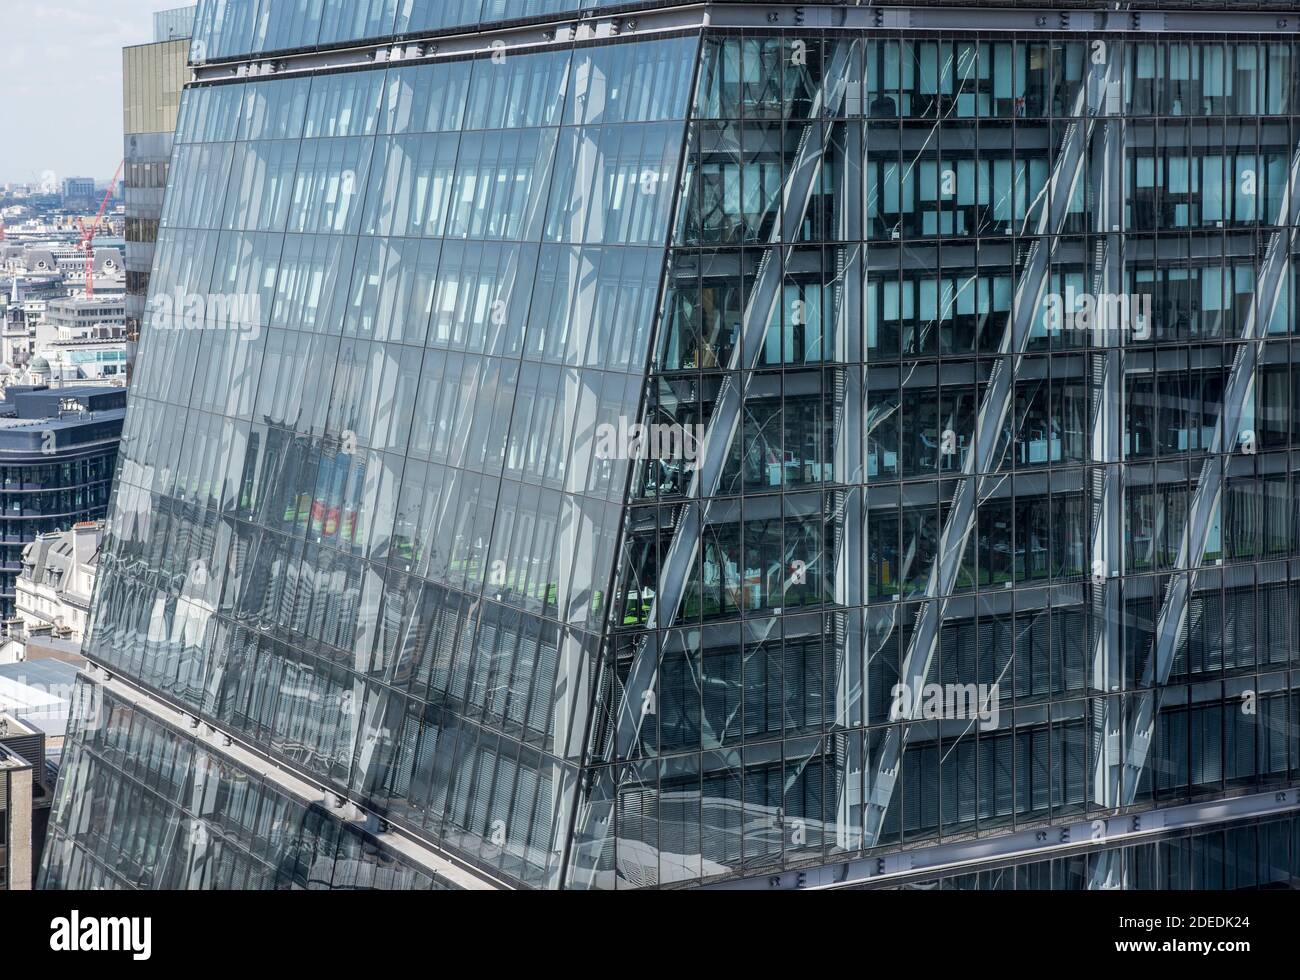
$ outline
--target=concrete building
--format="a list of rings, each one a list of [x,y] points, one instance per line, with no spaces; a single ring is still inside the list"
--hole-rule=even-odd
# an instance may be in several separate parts
[[[125,300],[123,296],[104,296],[96,295],[93,299],[82,296],[51,300],[47,305],[46,320],[52,329],[69,338],[95,336],[98,330],[100,336],[105,336],[102,331],[116,328],[120,331],[125,325]]]
[[[48,304],[44,318],[37,321],[31,340],[32,356],[21,381],[29,384],[68,383],[126,383],[125,296],[97,295],[91,299],[80,296],[53,300]],[[12,332],[15,341],[21,340],[16,327]]]
[[[86,208],[94,202],[96,190],[94,178],[85,177],[72,177],[64,179],[62,187],[64,208]]]
[[[38,348],[29,365],[28,379],[31,384],[60,383],[64,385],[85,384],[124,383],[126,360],[124,340],[104,340],[61,341]]]
[[[14,243],[0,248],[0,270],[8,273],[7,279],[15,273],[21,275],[29,292],[38,291],[41,282],[47,280],[59,280],[61,285],[71,290],[84,290],[85,276],[85,252],[72,241],[47,241],[25,244]],[[122,294],[125,288],[124,247],[101,243],[96,248],[92,266],[96,293]]]
[[[105,525],[101,522],[80,522],[70,530],[43,534],[24,549],[21,572],[16,584],[16,610],[25,636],[48,635],[79,644],[84,637],[98,562],[98,552]]]
[[[34,799],[36,792],[38,771],[43,768],[43,758],[34,763],[7,746],[4,737],[0,734],[0,891],[31,890],[35,863],[33,845]],[[0,713],[0,733],[8,731],[11,721]],[[28,733],[14,722],[15,729]]]
[[[29,890],[32,886],[46,836],[58,767],[61,759],[78,669],[85,661],[55,652],[36,652],[37,659],[0,667],[0,891]]]
[[[45,301],[30,301],[25,298],[23,279],[15,274],[11,279],[7,299],[4,304],[3,316],[0,320],[0,376],[0,382],[6,386],[10,383],[15,369],[25,366],[30,359],[35,333],[35,325],[43,316]]]

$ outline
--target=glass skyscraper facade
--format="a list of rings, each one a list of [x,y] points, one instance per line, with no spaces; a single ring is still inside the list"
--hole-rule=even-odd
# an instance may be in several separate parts
[[[1284,884],[1300,878],[1300,515],[1291,481],[1300,469],[1296,227],[1300,214],[1300,34],[1271,4],[1074,4],[1044,12],[1025,5],[718,4],[686,10],[659,3],[207,0],[199,7],[151,287],[154,296],[251,297],[232,321],[152,306],[146,319],[86,654],[96,667],[70,735],[42,877],[46,887],[690,886],[1231,887]],[[294,787],[261,788],[250,759],[273,761]]]

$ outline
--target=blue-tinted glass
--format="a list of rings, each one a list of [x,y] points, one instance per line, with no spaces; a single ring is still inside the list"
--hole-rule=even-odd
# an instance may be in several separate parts
[[[729,35],[569,43],[443,55],[412,43],[357,70],[192,86],[186,97],[154,276],[157,293],[249,296],[222,321],[163,303],[147,319],[90,649],[93,657],[337,791],[361,794],[388,820],[524,885],[620,888],[772,875],[887,847],[998,843],[1007,833],[1294,783],[1295,659],[1294,367],[1295,46],[1284,39],[1172,34],[833,32],[772,26]],[[322,4],[314,44],[331,45],[606,8],[604,3]],[[1157,875],[1128,846],[1019,873],[1061,887],[1227,879],[1209,869]],[[293,35],[262,8],[204,4],[199,21],[216,54]],[[328,853],[354,855],[375,844],[317,825]],[[923,705],[929,683],[974,694],[971,705]],[[943,874],[942,887],[1002,887],[1008,880]],[[1266,719],[1236,709],[1252,696]]]

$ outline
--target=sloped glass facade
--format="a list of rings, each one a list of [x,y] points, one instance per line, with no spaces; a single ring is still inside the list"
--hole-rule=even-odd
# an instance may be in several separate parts
[[[295,79],[189,88],[184,97],[152,295],[252,295],[258,319],[196,325],[153,304],[141,351],[89,656],[350,796],[368,799],[391,819],[528,885],[558,886],[617,542],[628,462],[595,457],[593,437],[597,421],[635,415],[655,317],[698,39],[691,37]]]
[[[58,783],[53,828],[46,846],[41,887],[92,890],[137,889],[443,889],[449,884],[343,823],[319,803],[309,806],[257,774],[204,747],[192,738],[82,678],[73,697],[79,709],[66,737],[62,765],[69,776]]]
[[[1300,46],[1272,35],[979,31],[976,10],[969,31],[825,30],[764,26],[483,51],[479,56],[192,84],[185,93],[154,272],[154,295],[254,296],[232,328],[155,308],[145,329],[87,654],[95,662],[472,866],[519,886],[610,889],[708,884],[1300,785],[1300,513],[1297,509],[1296,226],[1300,219]],[[199,6],[197,61],[420,33],[468,22],[569,14],[574,7],[215,2]],[[101,839],[71,829],[102,818],[124,765],[95,750],[99,721],[80,730],[95,780],[67,766],[49,884],[78,885],[106,866]],[[1091,888],[1140,885],[1149,852],[1117,845],[1092,852],[1080,873]],[[978,717],[927,711],[920,689],[976,691]],[[164,793],[166,819],[222,823],[226,804],[203,813]],[[118,885],[182,881],[146,860]],[[1269,885],[1294,857],[1268,856]],[[251,874],[196,883],[273,883]]]

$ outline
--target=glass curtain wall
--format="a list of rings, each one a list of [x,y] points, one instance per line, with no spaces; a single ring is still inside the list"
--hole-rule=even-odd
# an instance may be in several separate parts
[[[664,308],[652,355],[644,421],[699,425],[726,450],[685,467],[677,457],[651,458],[634,473],[596,722],[576,820],[572,887],[672,885],[826,863],[850,854],[1001,833],[1112,809],[1120,802],[1108,785],[1126,755],[1141,698],[1158,696],[1157,728],[1124,804],[1181,802],[1293,782],[1300,773],[1296,509],[1286,503],[1300,459],[1289,420],[1296,400],[1294,254],[1274,295],[1263,258],[1290,235],[1286,194],[1300,137],[1300,77],[1290,41],[1003,36],[846,37],[764,31],[707,35],[688,136],[687,161]],[[900,726],[895,687],[921,665],[925,683],[979,690],[986,719],[921,718]],[[1162,674],[1154,663],[1172,576],[1188,582],[1187,612]],[[1073,315],[1089,301],[1114,305],[1110,340],[1053,311],[1053,296]],[[1208,473],[1224,483],[1204,534],[1190,541],[1189,516]],[[1113,499],[1120,557],[1096,579],[1096,538]],[[1091,77],[1113,80],[1106,123],[1082,127]],[[1215,443],[1235,374],[1254,373],[1249,395],[1229,410],[1241,426]],[[952,527],[964,480],[979,485],[968,529]],[[1107,417],[1119,428],[1116,458],[1101,456],[1096,434]],[[933,588],[945,550],[960,549],[950,587]],[[1120,214],[1099,193],[1102,175],[1124,189]],[[941,599],[928,646],[924,611]],[[886,807],[878,823],[864,819],[871,800]]]
[[[528,887],[625,888],[695,884],[1163,805],[1294,784],[1300,777],[1300,510],[1296,510],[1298,367],[1294,184],[1300,183],[1300,48],[1276,37],[797,32],[767,28],[191,87],[185,95],[154,273],[155,295],[249,296],[230,329],[180,311],[147,322],[89,642],[92,658],[466,860]],[[311,3],[277,35],[260,2],[204,3],[196,33],[212,57],[399,33],[397,5]],[[976,694],[976,718],[900,711],[897,684],[913,680]],[[61,826],[58,879],[102,846]],[[108,776],[65,814],[109,812]],[[448,16],[487,16],[482,5],[437,5]],[[1156,706],[1149,740],[1136,726]]]
[[[636,416],[656,311],[699,39],[683,37],[308,77],[190,87],[185,94],[153,278],[154,296],[243,297],[233,318],[153,303],[142,346],[89,646],[92,658],[418,834],[523,885],[559,885],[628,475],[628,460],[595,452],[596,429],[606,420]],[[100,819],[114,804],[86,780],[78,805]],[[170,882],[159,866],[146,866],[140,883]]]
[[[62,765],[73,775],[59,783],[45,853],[41,887],[83,890],[155,889],[441,889],[453,886],[390,851],[316,804],[310,806],[276,789],[273,785],[82,678],[72,697],[78,708],[67,738]]]

